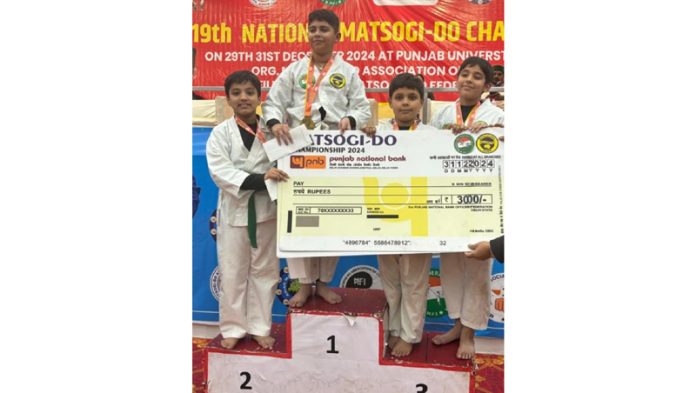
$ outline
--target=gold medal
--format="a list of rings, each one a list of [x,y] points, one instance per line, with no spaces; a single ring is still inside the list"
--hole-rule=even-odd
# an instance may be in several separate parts
[[[315,124],[310,116],[305,116],[302,121],[302,125],[303,123],[307,128],[311,130],[315,128],[316,125]]]

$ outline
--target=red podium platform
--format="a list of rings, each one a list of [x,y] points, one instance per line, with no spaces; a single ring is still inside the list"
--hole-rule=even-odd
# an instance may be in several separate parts
[[[244,339],[231,351],[220,346],[221,335],[211,341],[204,351],[204,369],[207,392],[213,393],[253,391],[275,393],[343,392],[416,393],[458,393],[474,391],[472,363],[455,358],[457,342],[442,346],[434,346],[430,341],[434,333],[427,333],[409,356],[397,359],[387,355],[384,336],[387,328],[384,318],[387,302],[382,290],[333,288],[344,300],[333,306],[314,296],[301,308],[290,308],[286,324],[273,324],[273,334],[277,341],[273,350],[263,350],[251,338]]]

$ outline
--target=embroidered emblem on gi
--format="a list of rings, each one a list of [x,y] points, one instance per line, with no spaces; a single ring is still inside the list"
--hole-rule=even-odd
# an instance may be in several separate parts
[[[221,290],[221,282],[220,273],[217,266],[216,266],[210,277],[210,289],[211,293],[215,299],[219,302],[220,298]]]
[[[305,74],[301,75],[298,81],[299,86],[303,89],[306,89],[307,87],[306,83],[307,75],[308,74]],[[312,83],[313,85],[316,83],[316,79],[314,76],[312,79]]]
[[[473,136],[469,134],[460,134],[455,138],[454,143],[454,147],[456,151],[462,154],[467,154],[471,153],[474,149],[475,145]]]
[[[335,73],[329,76],[329,81],[330,83],[334,88],[341,89],[345,86],[346,82],[346,80],[345,76],[339,73]]]
[[[476,142],[476,146],[479,151],[485,154],[489,154],[495,152],[499,146],[499,142],[498,138],[494,135],[489,133],[484,133],[486,134],[481,134],[478,138]]]
[[[472,126],[476,126],[479,125],[484,126],[482,127],[488,126],[488,123],[482,120],[478,120],[474,122],[473,121]]]

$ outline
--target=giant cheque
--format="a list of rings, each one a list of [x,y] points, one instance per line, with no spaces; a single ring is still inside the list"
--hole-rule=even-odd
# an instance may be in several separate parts
[[[445,130],[379,133],[372,138],[358,131],[349,131],[342,135],[337,131],[320,131],[312,133],[313,144],[279,160],[278,167],[289,174],[289,180],[278,185],[278,256],[285,257],[433,252],[454,252],[468,250],[467,244],[496,237],[503,233],[502,183],[503,179],[503,144],[499,139],[503,129],[488,128],[477,134],[463,132],[457,136]]]

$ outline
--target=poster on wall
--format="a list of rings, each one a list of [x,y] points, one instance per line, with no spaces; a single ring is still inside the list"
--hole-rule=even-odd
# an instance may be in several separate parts
[[[423,75],[428,88],[453,88],[458,68],[464,59],[473,56],[484,58],[493,65],[502,65],[504,61],[504,0],[311,0],[307,1],[287,0],[194,0],[192,17],[193,79],[193,87],[221,87],[225,77],[236,70],[248,69],[258,76],[264,89],[268,89],[285,67],[309,52],[307,29],[307,16],[311,11],[321,8],[329,9],[339,16],[341,40],[334,49],[348,62],[356,66],[368,92],[368,97],[386,102],[386,93],[369,92],[369,89],[386,89],[394,76],[406,72]],[[198,95],[208,99],[225,94],[218,91],[196,91]],[[456,93],[438,93],[438,100],[456,100]]]

